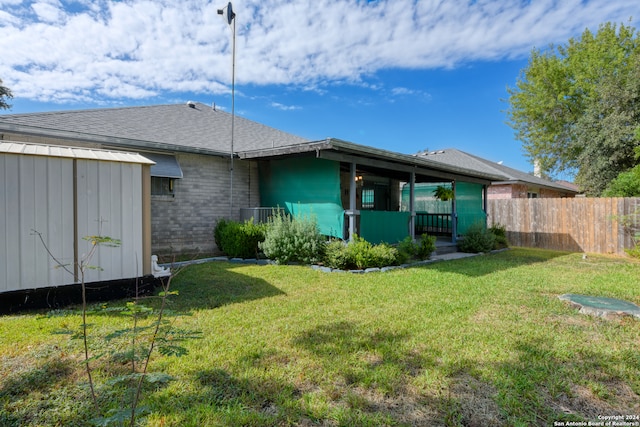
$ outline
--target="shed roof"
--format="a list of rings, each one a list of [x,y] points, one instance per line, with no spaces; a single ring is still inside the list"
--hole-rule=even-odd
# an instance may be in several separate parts
[[[139,154],[119,151],[113,151],[98,149],[94,149],[29,143],[6,141],[0,141],[0,153],[10,154],[42,156],[105,161],[109,161],[125,163],[154,164],[154,162]]]

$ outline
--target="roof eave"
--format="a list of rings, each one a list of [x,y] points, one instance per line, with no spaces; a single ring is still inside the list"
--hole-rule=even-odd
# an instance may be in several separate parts
[[[221,157],[229,157],[229,153],[205,148],[191,147],[180,145],[141,140],[75,132],[56,129],[43,128],[32,126],[10,124],[0,122],[0,132],[10,133],[72,141],[102,144],[106,146],[119,147],[130,149],[141,149],[188,153],[209,155]]]

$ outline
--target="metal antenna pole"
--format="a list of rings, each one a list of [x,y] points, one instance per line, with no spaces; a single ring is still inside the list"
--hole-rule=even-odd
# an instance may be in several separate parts
[[[231,118],[231,130],[230,153],[230,205],[229,218],[233,219],[233,186],[234,164],[234,148],[235,114],[235,65],[236,43],[236,21],[235,19],[236,15],[233,11],[232,4],[230,1],[225,8],[216,10],[219,15],[223,15],[226,8],[226,18],[229,25],[233,23],[232,30],[232,88],[231,93],[232,97]]]

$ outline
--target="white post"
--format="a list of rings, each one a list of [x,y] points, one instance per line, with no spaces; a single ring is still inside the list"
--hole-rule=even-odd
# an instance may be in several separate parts
[[[356,163],[350,163],[350,178],[349,201],[349,209],[347,212],[349,219],[349,241],[352,241],[356,232],[356,215],[358,214],[356,202],[356,192],[357,188],[356,175]]]
[[[415,172],[411,172],[410,177],[410,187],[409,208],[410,214],[409,229],[410,227],[409,234],[411,238],[413,242],[416,238],[415,233],[415,221],[416,217],[415,206]]]

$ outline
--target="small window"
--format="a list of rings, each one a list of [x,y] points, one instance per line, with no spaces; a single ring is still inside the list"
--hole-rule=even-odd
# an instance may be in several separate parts
[[[151,177],[151,194],[158,196],[174,196],[174,179],[165,177]]]
[[[527,195],[528,198],[538,198],[538,193],[532,192],[528,192]]]
[[[362,209],[373,209],[374,207],[375,197],[375,193],[374,188],[363,188],[362,193]]]

